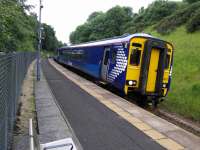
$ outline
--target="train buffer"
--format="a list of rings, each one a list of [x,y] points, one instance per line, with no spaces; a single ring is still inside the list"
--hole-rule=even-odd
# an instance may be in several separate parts
[[[40,136],[40,141],[44,143],[64,138],[70,137],[73,139],[77,149],[94,150],[152,150],[169,149],[174,150],[185,149],[198,150],[200,146],[200,138],[169,122],[156,116],[145,110],[108,91],[89,81],[51,60],[46,60],[42,62],[42,80],[36,83],[35,89],[36,95],[36,103]],[[41,95],[46,96],[51,96],[52,101],[50,102],[45,99],[41,99]],[[47,114],[41,113],[44,108],[47,112]],[[52,102],[56,104],[56,107],[51,106]],[[60,114],[59,117],[54,114]]]

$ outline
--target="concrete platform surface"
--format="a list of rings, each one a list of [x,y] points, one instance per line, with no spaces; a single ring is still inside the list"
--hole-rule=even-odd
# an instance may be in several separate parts
[[[45,70],[53,70],[55,75],[50,75],[50,76],[59,76],[55,69],[61,73],[67,78],[75,84],[79,86],[82,90],[86,91],[88,94],[93,96],[99,102],[107,107],[114,112],[120,117],[128,122],[134,127],[149,137],[154,141],[159,144],[163,147],[167,149],[181,149],[200,150],[200,138],[191,133],[153,114],[118,96],[106,90],[87,80],[70,71],[52,60],[49,60],[50,64],[56,69],[50,67]],[[48,62],[44,62],[43,66],[49,66]],[[82,97],[82,101],[86,102],[84,97]],[[143,138],[137,137],[141,140]],[[51,80],[51,77],[47,80]],[[53,81],[51,85],[54,85]],[[71,88],[74,88],[74,84]],[[66,86],[68,83],[66,81]],[[94,107],[93,105],[89,107]],[[60,88],[59,86],[56,88]],[[67,102],[67,96],[66,99]],[[93,108],[88,108],[91,109]]]
[[[41,144],[48,143],[53,141],[60,140],[66,138],[72,138],[78,150],[82,150],[82,147],[79,142],[70,126],[70,125],[66,119],[62,114],[61,110],[60,110],[58,105],[57,105],[53,95],[44,76],[42,70],[41,72],[41,80],[39,81],[35,81],[35,94],[36,110],[38,123],[39,131],[39,140]]]

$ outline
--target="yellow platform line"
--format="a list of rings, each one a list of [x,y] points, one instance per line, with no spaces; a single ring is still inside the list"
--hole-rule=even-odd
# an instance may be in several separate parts
[[[103,104],[111,110],[116,113],[121,117],[127,121],[135,127],[140,130],[155,141],[159,144],[165,148],[169,150],[183,150],[184,148],[184,147],[175,141],[167,137],[161,133],[157,131],[147,124],[145,123],[141,120],[133,116],[128,112],[121,108],[117,105],[110,101],[106,99],[98,93],[84,85],[79,85],[81,84],[77,81],[79,80],[74,79],[66,73],[63,70],[63,69],[58,66],[58,65],[51,61],[49,61],[51,65],[69,79],[76,84],[81,88],[94,97],[101,103]]]

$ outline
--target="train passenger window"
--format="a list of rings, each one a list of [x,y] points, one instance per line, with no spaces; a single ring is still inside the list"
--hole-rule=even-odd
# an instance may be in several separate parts
[[[69,53],[72,53],[68,50],[64,51],[63,52],[63,56],[67,59],[69,59],[71,54]]]
[[[136,66],[138,66],[140,64],[141,50],[136,49],[132,50],[132,52],[130,58],[130,64]]]
[[[169,67],[170,59],[170,55],[167,54],[165,62],[165,69],[168,69]]]

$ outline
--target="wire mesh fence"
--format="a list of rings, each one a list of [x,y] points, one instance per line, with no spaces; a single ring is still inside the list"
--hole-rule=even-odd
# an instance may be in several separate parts
[[[31,52],[19,52],[17,53],[7,53],[9,54],[0,53],[0,150],[6,150],[11,148],[14,124],[18,107],[18,101],[21,91],[21,87],[27,71],[30,64],[35,58],[36,54]]]

